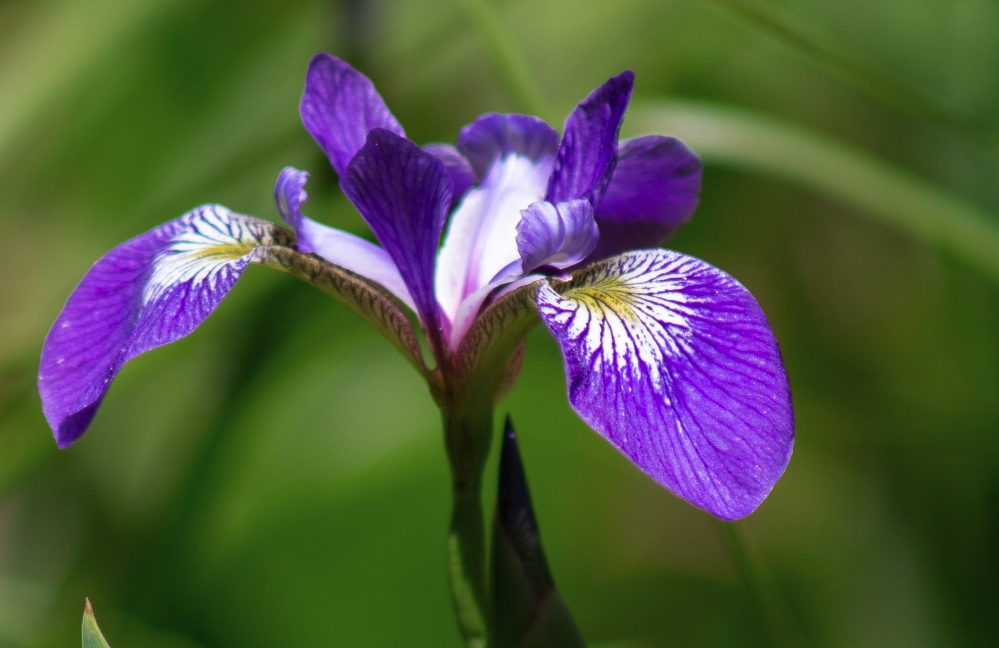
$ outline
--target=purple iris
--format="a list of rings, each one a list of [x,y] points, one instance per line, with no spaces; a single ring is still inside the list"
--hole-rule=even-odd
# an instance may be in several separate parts
[[[627,70],[594,90],[568,117],[562,137],[542,120],[524,115],[485,114],[461,131],[456,146],[433,144],[421,148],[409,140],[368,79],[336,57],[321,52],[310,62],[301,109],[303,122],[340,176],[340,187],[366,220],[380,245],[315,222],[302,214],[307,173],[287,167],[274,188],[278,207],[295,236],[267,222],[208,204],[117,247],[98,261],[74,291],[45,341],[39,377],[43,408],[60,447],[67,447],[87,429],[119,368],[137,354],[188,335],[211,313],[248,265],[257,261],[287,270],[342,298],[405,350],[415,346],[399,302],[414,311],[438,365],[429,369],[411,352],[438,395],[469,379],[472,354],[508,321],[543,322],[558,341],[565,359],[569,401],[582,419],[660,484],[723,520],[750,514],[770,491],[789,461],[795,435],[790,390],[776,339],[758,303],[737,280],[701,260],[656,247],[689,219],[697,204],[701,179],[701,161],[677,139],[653,135],[618,143],[618,134],[633,88],[634,74]]]

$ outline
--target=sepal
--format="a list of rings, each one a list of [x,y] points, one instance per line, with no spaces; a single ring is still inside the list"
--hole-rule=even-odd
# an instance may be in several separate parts
[[[558,342],[564,355],[570,403],[582,419],[660,484],[695,505],[726,521],[741,518],[755,510],[769,493],[789,462],[794,438],[794,420],[790,389],[777,341],[762,309],[747,289],[729,275],[700,260],[667,250],[644,250],[613,257],[577,271],[570,282],[553,281],[539,285],[537,296],[539,315]]]
[[[498,496],[494,525],[491,587],[493,614],[492,625],[496,648],[584,648],[585,643],[572,616],[557,590],[545,557],[512,422],[508,416],[505,424],[500,463]]]
[[[46,338],[41,357],[38,382],[44,412],[60,447],[68,446],[87,430],[115,376],[125,363],[144,352],[182,338],[191,333],[211,314],[251,262],[259,261],[258,251],[263,247],[292,242],[292,235],[268,222],[234,213],[219,205],[206,205],[122,244],[99,259],[76,287]]]

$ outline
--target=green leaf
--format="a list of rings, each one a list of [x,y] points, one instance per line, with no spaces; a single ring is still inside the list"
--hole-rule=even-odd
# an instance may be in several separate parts
[[[947,252],[999,280],[999,219],[961,197],[849,145],[789,122],[740,109],[700,103],[678,101],[639,105],[632,109],[626,127],[630,133],[662,133],[676,136],[683,140],[710,165],[727,166],[761,173],[800,184],[838,199],[890,227]]]
[[[82,625],[82,644],[83,648],[111,648],[101,633],[96,621],[90,601],[87,598]]]
[[[558,593],[544,554],[512,423],[507,416],[504,432],[499,474],[499,488],[494,528],[492,572],[493,631],[496,648],[578,648],[586,646],[568,608]]]

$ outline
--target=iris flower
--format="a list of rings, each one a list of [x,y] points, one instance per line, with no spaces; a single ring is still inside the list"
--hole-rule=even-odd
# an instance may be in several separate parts
[[[583,420],[658,483],[689,502],[727,521],[749,515],[767,496],[789,461],[795,432],[790,392],[777,341],[758,302],[737,280],[702,260],[657,247],[690,218],[699,200],[701,161],[677,139],[653,135],[618,143],[618,134],[634,85],[630,70],[609,79],[579,104],[567,118],[562,135],[536,116],[486,114],[461,130],[456,146],[413,144],[367,78],[336,57],[321,52],[310,63],[300,110],[305,127],[329,158],[343,191],[370,227],[378,244],[304,217],[306,172],[283,169],[274,188],[279,212],[293,231],[214,205],[205,205],[116,247],[96,262],[73,292],[45,341],[38,382],[45,414],[60,448],[70,445],[86,431],[118,371],[132,357],[190,334],[216,307],[251,263],[287,271],[339,298],[382,332],[426,378],[444,414],[447,448],[457,481],[475,488],[489,443],[493,406],[517,378],[525,334],[540,320],[557,340],[564,358],[569,402]],[[422,330],[430,354],[421,351],[416,330]]]

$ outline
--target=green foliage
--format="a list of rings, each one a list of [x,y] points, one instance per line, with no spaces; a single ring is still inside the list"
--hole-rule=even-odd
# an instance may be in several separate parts
[[[82,642],[83,648],[110,648],[99,628],[91,605],[89,599],[86,602],[82,626]]]

